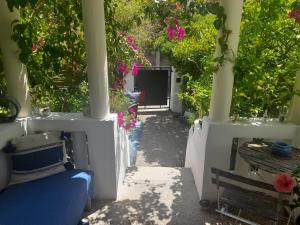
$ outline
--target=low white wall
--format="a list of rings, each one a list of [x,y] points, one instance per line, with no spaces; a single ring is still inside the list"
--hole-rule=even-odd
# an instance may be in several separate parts
[[[87,134],[89,161],[90,163],[89,168],[94,172],[95,184],[94,190],[95,198],[100,199],[116,199],[118,190],[122,183],[124,178],[126,169],[129,165],[129,145],[126,131],[125,131],[117,126],[116,114],[112,114],[105,120],[99,120],[83,116],[81,113],[53,113],[48,117],[31,117],[12,123],[0,125],[0,147],[3,147],[7,141],[15,137],[20,136],[26,132],[59,130],[69,132],[84,132]],[[87,167],[84,162],[82,167]],[[86,151],[86,148],[82,149]]]
[[[90,165],[90,169],[94,172],[94,179],[95,185],[94,190],[95,198],[100,199],[116,199],[117,197],[118,188],[123,180],[127,166],[129,165],[129,151],[126,134],[122,130],[118,128],[117,123],[116,114],[112,114],[104,120],[101,120],[85,117],[80,113],[51,113],[50,117],[32,117],[28,119],[28,127],[29,131],[36,131],[43,130],[47,131],[52,130],[61,130],[71,132],[78,131],[82,131],[87,134],[88,148]]]
[[[190,167],[193,173],[200,200],[201,199],[216,200],[216,192],[215,185],[212,184],[211,180],[212,176],[210,171],[211,167],[215,167],[226,170],[229,170],[232,143],[232,139],[236,137],[239,138],[254,138],[285,139],[294,140],[296,134],[300,128],[299,126],[292,124],[288,124],[276,122],[270,122],[264,123],[260,120],[249,120],[242,123],[218,123],[210,121],[208,118],[204,118],[202,126],[201,128],[197,123],[196,126],[190,130],[187,147],[185,167]]]

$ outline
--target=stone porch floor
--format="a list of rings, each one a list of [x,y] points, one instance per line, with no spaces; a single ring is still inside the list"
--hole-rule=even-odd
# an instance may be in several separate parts
[[[221,225],[230,224],[227,219],[223,218],[216,214],[211,212],[201,211],[193,178],[190,169],[184,168],[156,167],[133,167],[128,169],[127,175],[118,197],[117,201],[107,202],[93,202],[93,208],[86,216],[91,225],[171,225]]]

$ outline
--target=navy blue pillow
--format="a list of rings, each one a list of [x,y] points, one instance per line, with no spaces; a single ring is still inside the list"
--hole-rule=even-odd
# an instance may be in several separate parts
[[[12,167],[13,173],[22,173],[35,172],[48,169],[57,166],[64,164],[64,156],[63,143],[59,142],[55,143],[37,147],[37,148],[25,150],[25,151],[9,153],[11,157],[12,163]]]

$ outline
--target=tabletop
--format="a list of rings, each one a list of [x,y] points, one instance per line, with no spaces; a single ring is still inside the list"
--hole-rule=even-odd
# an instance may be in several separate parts
[[[239,155],[248,163],[253,166],[259,169],[275,174],[286,172],[290,174],[300,165],[300,149],[293,148],[289,156],[279,156],[272,153],[272,147],[271,149],[272,143],[270,142],[246,142],[238,148]]]

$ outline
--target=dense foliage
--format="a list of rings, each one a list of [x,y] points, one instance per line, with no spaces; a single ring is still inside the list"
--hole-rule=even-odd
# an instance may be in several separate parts
[[[20,12],[20,21],[15,21],[13,39],[17,42],[21,50],[20,56],[20,60],[27,65],[28,70],[31,94],[34,106],[39,107],[50,106],[52,111],[81,111],[88,102],[88,94],[86,60],[86,53],[84,43],[84,37],[81,5],[81,1],[73,0],[60,1],[56,0],[34,0],[22,1],[6,0],[11,9],[14,6],[18,7]],[[130,36],[122,30],[123,26],[115,19],[116,7],[115,1],[105,0],[105,7],[107,40],[108,64],[109,78],[111,89],[110,97],[112,98],[111,104],[113,112],[120,110],[119,102],[126,103],[126,98],[120,93],[123,85],[123,77],[129,73],[120,73],[118,69],[121,64],[125,66],[130,70],[134,68],[136,64],[147,64],[147,60],[139,51],[133,40],[129,41]]]
[[[295,72],[299,64],[300,36],[299,24],[288,16],[290,10],[296,6],[295,1],[275,0],[266,1],[256,0],[245,0],[244,4],[239,49],[235,64],[235,79],[232,108],[232,114],[238,114],[242,116],[261,116],[266,108],[271,116],[277,116],[279,109],[288,105],[293,94],[293,87],[295,76]],[[169,59],[171,63],[184,78],[184,84],[179,95],[184,101],[187,107],[201,117],[208,114],[211,85],[213,71],[215,46],[216,40],[216,24],[220,15],[215,11],[216,7],[209,8],[206,0],[198,0],[196,10],[194,6],[189,6],[183,1],[178,1],[185,6],[181,10],[188,13],[176,12],[176,2],[168,1],[157,1],[156,9],[158,15],[163,18],[172,14],[182,21],[186,30],[186,37],[182,42],[168,40],[166,33],[162,31],[155,43]],[[173,10],[164,11],[164,7],[169,7]],[[208,13],[203,14],[203,9],[207,9]]]
[[[106,0],[105,5],[109,70],[109,77],[112,90],[119,89],[123,84],[123,78],[140,63],[147,64],[147,60],[143,57],[144,52],[158,49],[166,56],[182,77],[183,83],[179,96],[184,102],[188,109],[201,117],[208,114],[213,71],[226,59],[226,39],[230,33],[224,26],[226,16],[216,1],[196,0],[191,2],[184,0],[157,1],[143,0]],[[15,38],[18,42],[22,50],[21,59],[27,64],[33,100],[36,106],[50,105],[52,110],[67,111],[78,111],[86,104],[88,94],[84,42],[81,9],[81,1],[73,0],[60,1],[56,0],[6,0],[12,5],[21,4],[21,21],[15,28],[16,34]],[[240,43],[234,71],[235,79],[232,108],[232,114],[238,114],[242,116],[261,116],[266,108],[272,116],[277,116],[280,107],[288,106],[291,99],[296,70],[299,64],[300,36],[300,25],[288,16],[291,9],[295,8],[295,0],[271,0],[267,1],[255,0],[245,0],[241,28]],[[119,108],[126,103],[127,99],[121,99],[120,91],[111,91],[111,98],[117,97],[111,101],[114,108]],[[170,38],[170,33],[175,27],[184,29],[184,38]],[[217,42],[221,43],[224,49],[223,58],[215,59],[215,48]],[[216,40],[218,29],[223,30],[224,35]],[[5,86],[1,78],[0,85],[1,89]]]
[[[276,116],[280,107],[288,106],[293,93],[293,87],[296,71],[300,61],[300,26],[292,19],[287,16],[292,7],[292,1],[280,0],[261,1],[253,0],[246,0],[244,7],[244,12],[243,14],[239,49],[236,61],[235,74],[234,95],[232,107],[232,111],[244,116],[257,115],[261,115],[266,108],[272,116]]]

